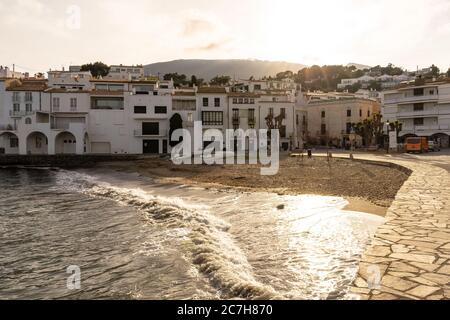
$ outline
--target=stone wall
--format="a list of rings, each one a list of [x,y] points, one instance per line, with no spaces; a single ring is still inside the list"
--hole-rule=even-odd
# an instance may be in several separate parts
[[[96,163],[118,161],[129,161],[136,160],[141,156],[135,155],[0,155],[0,166],[24,166],[47,167],[62,167],[66,168],[83,167],[90,167],[95,166]]]

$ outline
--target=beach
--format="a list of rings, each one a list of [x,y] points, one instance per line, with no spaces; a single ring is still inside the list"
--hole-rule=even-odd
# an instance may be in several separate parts
[[[345,210],[364,212],[384,216],[395,197],[397,192],[409,176],[407,172],[394,168],[371,163],[367,163],[346,159],[314,157],[310,160],[306,157],[296,157],[282,156],[280,160],[280,168],[278,174],[271,176],[260,176],[260,165],[175,165],[168,159],[164,158],[150,157],[130,162],[111,162],[99,164],[99,166],[123,172],[137,173],[146,177],[150,177],[162,182],[178,183],[197,186],[208,189],[213,188],[221,190],[231,189],[246,192],[260,191],[276,193],[280,195],[310,195],[337,196],[345,198],[349,203]]]

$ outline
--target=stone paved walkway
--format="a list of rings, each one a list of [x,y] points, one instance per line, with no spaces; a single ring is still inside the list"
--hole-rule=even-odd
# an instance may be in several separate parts
[[[370,246],[364,254],[360,263],[359,271],[351,289],[352,294],[361,299],[379,299],[383,300],[392,299],[450,299],[450,174],[447,170],[433,165],[428,162],[402,157],[395,157],[364,155],[354,155],[355,159],[362,159],[393,162],[408,168],[413,171],[410,177],[399,191],[386,216],[386,223],[379,228]],[[442,156],[439,161],[447,161],[450,165],[450,156]]]

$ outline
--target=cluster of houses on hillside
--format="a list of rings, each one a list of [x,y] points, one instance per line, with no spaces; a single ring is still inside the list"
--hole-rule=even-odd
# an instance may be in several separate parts
[[[194,122],[201,121],[203,129],[268,129],[267,119],[269,115],[280,120],[280,148],[287,151],[303,147],[304,143],[333,145],[341,147],[351,143],[357,146],[362,144],[361,138],[353,134],[352,125],[383,111],[380,102],[384,99],[370,90],[361,90],[357,94],[341,93],[302,93],[300,86],[289,79],[277,80],[239,80],[222,87],[209,86],[185,88],[175,88],[173,82],[145,76],[142,66],[112,66],[109,75],[103,78],[95,78],[89,73],[73,66],[67,71],[48,71],[48,78],[9,74],[0,78],[0,153],[13,154],[162,154],[170,152],[170,120],[175,114],[182,118],[182,126],[193,133]],[[441,134],[443,142],[448,144],[450,117],[450,83],[440,83],[408,89],[404,88],[386,92],[384,98],[386,118],[392,121],[400,120],[406,123],[401,134]]]

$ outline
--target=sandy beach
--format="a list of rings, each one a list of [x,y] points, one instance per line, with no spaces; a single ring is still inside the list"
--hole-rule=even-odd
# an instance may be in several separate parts
[[[379,165],[334,158],[329,161],[321,157],[309,159],[284,156],[280,161],[280,170],[276,176],[260,176],[260,165],[175,165],[168,159],[150,157],[130,162],[112,162],[100,164],[101,166],[120,171],[134,172],[163,181],[200,186],[206,188],[226,189],[233,188],[244,192],[261,191],[292,195],[307,194],[344,197],[350,204],[345,209],[353,211],[360,211],[384,216],[399,189],[408,178],[408,174],[397,169]]]

